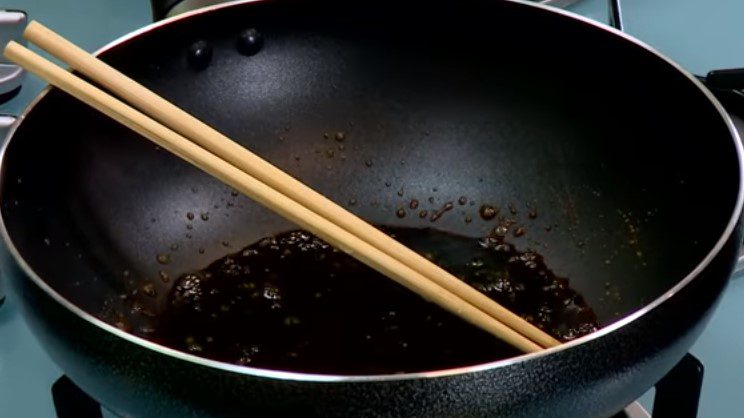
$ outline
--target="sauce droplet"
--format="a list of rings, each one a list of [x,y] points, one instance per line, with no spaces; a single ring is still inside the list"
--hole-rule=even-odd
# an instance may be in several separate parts
[[[454,206],[452,202],[446,202],[440,210],[433,212],[430,218],[430,221],[433,222],[437,221],[443,214],[451,210]]]
[[[479,212],[480,215],[482,219],[487,220],[491,220],[496,217],[498,211],[494,206],[485,204],[480,207]]]
[[[157,296],[157,292],[155,286],[151,283],[146,283],[142,288],[142,292],[146,295],[150,297],[155,297]]]

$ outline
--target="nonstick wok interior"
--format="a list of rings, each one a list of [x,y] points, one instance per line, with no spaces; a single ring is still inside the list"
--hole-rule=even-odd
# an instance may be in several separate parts
[[[729,221],[737,187],[736,157],[730,136],[705,97],[666,64],[605,34],[588,35],[535,12],[529,27],[519,24],[526,7],[498,6],[511,13],[469,17],[463,5],[435,11],[427,20],[410,20],[413,10],[401,10],[393,16],[368,9],[363,18],[350,12],[342,19],[322,7],[284,15],[283,8],[256,4],[250,14],[221,11],[148,32],[104,53],[105,60],[374,224],[436,228],[474,237],[484,235],[496,225],[477,216],[481,204],[494,204],[524,225],[526,235],[510,239],[521,248],[537,247],[556,274],[569,277],[605,325],[656,298],[684,277],[710,250]],[[290,229],[292,225],[182,161],[54,89],[26,117],[6,151],[2,186],[3,218],[14,245],[35,272],[60,293],[95,316],[122,310],[120,296],[152,282],[159,297],[142,300],[147,310],[161,310],[173,281],[160,281],[161,270],[170,277],[199,268],[262,237]],[[452,209],[434,224],[410,211],[402,219],[395,212],[416,198],[423,209],[434,210],[462,196],[475,203]],[[244,56],[234,48],[238,32],[254,26],[266,37],[263,49],[254,56]],[[193,68],[186,60],[190,43],[205,39],[214,49],[212,62],[204,71]],[[544,42],[549,33],[561,42]]]

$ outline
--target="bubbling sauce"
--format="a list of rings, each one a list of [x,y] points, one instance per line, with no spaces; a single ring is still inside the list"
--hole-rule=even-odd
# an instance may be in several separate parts
[[[518,351],[491,335],[469,324],[425,300],[307,232],[296,230],[263,239],[239,252],[215,261],[205,269],[182,275],[176,281],[156,331],[147,337],[163,344],[204,357],[253,367],[313,373],[358,375],[426,371],[477,364],[520,355]],[[580,294],[569,288],[567,279],[556,276],[546,266],[541,256],[534,252],[519,252],[497,234],[477,240],[428,229],[383,228],[387,233],[560,340],[568,341],[598,329],[597,317]]]

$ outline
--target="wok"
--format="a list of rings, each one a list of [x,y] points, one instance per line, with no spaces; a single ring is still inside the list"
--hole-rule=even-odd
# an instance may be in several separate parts
[[[548,265],[587,297],[605,328],[546,352],[453,369],[393,375],[342,376],[259,369],[217,362],[158,345],[106,323],[106,313],[129,308],[119,295],[153,282],[159,295],[168,295],[169,284],[150,280],[165,269],[171,278],[293,226],[246,198],[232,196],[230,189],[57,90],[49,89],[27,108],[3,149],[1,171],[2,231],[8,249],[3,267],[29,325],[52,357],[75,383],[115,412],[127,416],[505,416],[610,416],[644,393],[681,359],[705,326],[733,269],[741,237],[741,147],[729,118],[709,91],[675,64],[628,35],[564,12],[518,1],[404,2],[263,0],[230,3],[166,19],[120,39],[98,52],[101,58],[374,224],[439,229],[477,238],[495,226],[477,216],[478,204],[512,205],[529,233],[510,240],[520,248],[538,246]],[[477,204],[445,214],[435,224],[415,216],[396,217],[396,208],[415,197],[430,211],[463,195]],[[329,159],[327,132],[345,132],[345,149]],[[240,33],[254,27],[264,39],[260,50],[246,50]],[[186,213],[210,213],[208,222],[189,221]],[[146,308],[158,311],[166,299],[158,296]],[[528,219],[528,207],[539,211],[538,219]],[[158,260],[163,253],[172,261],[165,268]]]

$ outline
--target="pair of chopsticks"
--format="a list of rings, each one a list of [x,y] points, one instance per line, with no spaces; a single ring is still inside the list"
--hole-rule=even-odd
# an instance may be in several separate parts
[[[7,58],[87,104],[119,122],[298,225],[432,302],[525,352],[534,352],[561,344],[557,340],[423,257],[217,131],[37,22],[30,22],[24,33],[24,37],[121,98],[116,98],[15,42],[10,42],[3,52]]]

